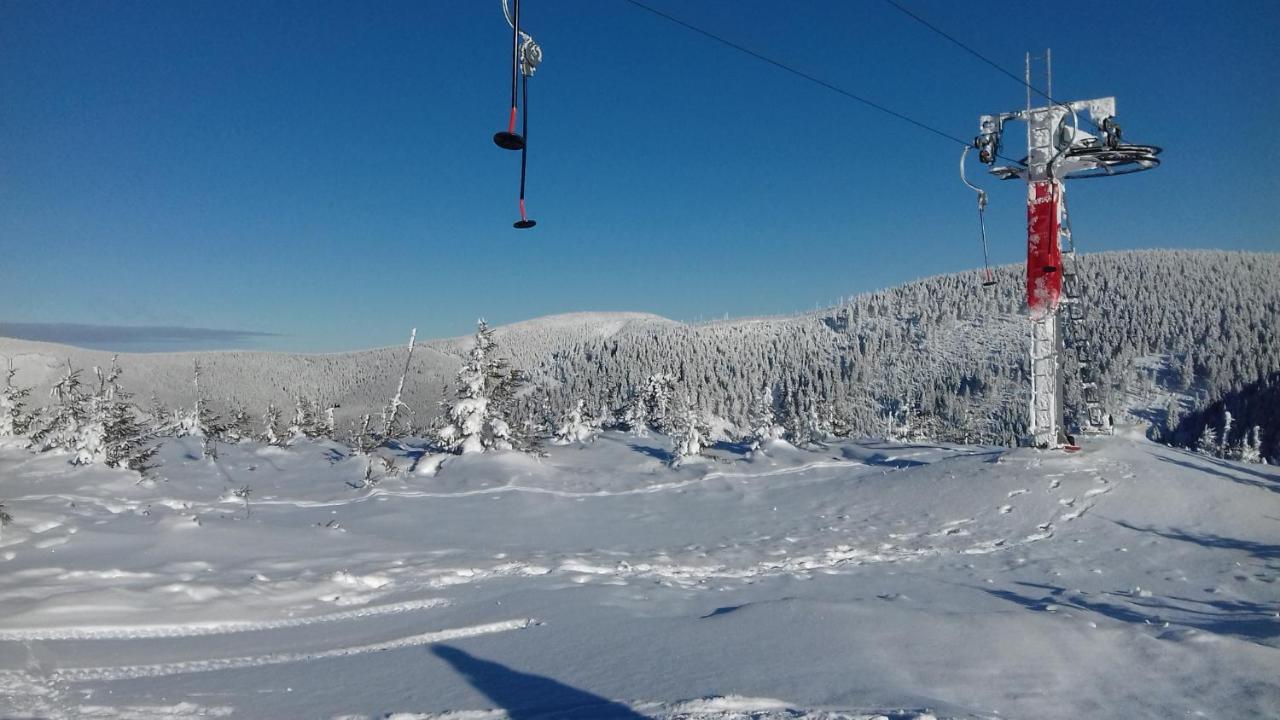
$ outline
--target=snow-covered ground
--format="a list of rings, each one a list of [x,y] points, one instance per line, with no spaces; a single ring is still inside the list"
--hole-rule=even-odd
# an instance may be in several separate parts
[[[546,458],[507,453],[439,459],[398,453],[402,474],[356,490],[366,464],[339,446],[305,442],[290,448],[223,446],[217,461],[202,460],[196,440],[168,440],[154,480],[0,445],[0,500],[15,519],[0,535],[0,717],[501,718],[1007,718],[1280,717],[1280,471],[1226,462],[1149,443],[1136,432],[1088,441],[1080,454],[869,442],[800,450],[779,443],[752,457],[736,446],[720,445],[708,460],[669,468],[667,439],[607,433],[591,446],[550,447]],[[249,486],[248,504],[231,491]]]

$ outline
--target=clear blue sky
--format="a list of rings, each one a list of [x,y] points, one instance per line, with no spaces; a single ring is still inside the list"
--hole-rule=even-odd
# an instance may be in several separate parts
[[[529,208],[537,229],[514,231],[518,154],[496,149],[489,137],[505,124],[511,39],[497,0],[386,2],[72,2],[0,0],[0,322],[194,326],[284,333],[241,343],[258,347],[326,351],[399,343],[414,324],[427,336],[465,334],[481,314],[496,323],[575,310],[638,310],[684,319],[788,312],[923,276],[971,268],[980,263],[973,195],[957,180],[958,147],[616,0],[524,0],[525,24],[544,48],[545,62],[531,84]],[[1132,177],[1071,183],[1073,225],[1084,251],[1172,246],[1280,250],[1280,105],[1279,2],[1125,1],[1065,10],[1060,2],[1000,3],[902,2],[1010,69],[1020,70],[1024,51],[1054,48],[1054,95],[1065,100],[1116,94],[1126,139],[1165,146],[1164,166]],[[1024,88],[877,0],[806,2],[647,0],[651,4],[965,139],[974,135],[978,114],[1021,107]],[[993,261],[1018,262],[1024,250],[1023,187],[1008,182],[994,188],[990,218]]]

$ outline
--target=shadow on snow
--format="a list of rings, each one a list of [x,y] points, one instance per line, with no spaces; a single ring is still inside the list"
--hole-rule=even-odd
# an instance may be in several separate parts
[[[499,663],[477,658],[458,648],[442,644],[433,646],[430,651],[447,662],[477,690],[506,712],[511,720],[548,720],[552,718],[563,718],[567,720],[647,720],[625,705],[572,687],[546,677],[517,671]]]
[[[1096,613],[1117,621],[1158,629],[1166,624],[1221,635],[1231,636],[1271,647],[1269,640],[1280,637],[1280,622],[1274,619],[1273,610],[1262,604],[1237,601],[1194,601],[1175,597],[1167,599],[1196,604],[1210,609],[1185,608],[1156,598],[1144,598],[1122,593],[1105,593],[1119,599],[1123,604],[1088,598],[1077,592],[1066,596],[1066,588],[1045,584],[1019,582],[1015,584],[1045,592],[1038,596],[1030,591],[1024,594],[1012,590],[977,588],[993,596],[1035,611],[1047,611],[1050,605]]]

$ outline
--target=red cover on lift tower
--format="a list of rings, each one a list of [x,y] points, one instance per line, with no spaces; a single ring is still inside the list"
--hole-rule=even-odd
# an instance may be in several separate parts
[[[1057,307],[1061,291],[1061,254],[1059,244],[1059,206],[1061,194],[1058,180],[1030,182],[1027,209],[1028,231],[1027,258],[1027,303],[1033,314],[1053,311]]]

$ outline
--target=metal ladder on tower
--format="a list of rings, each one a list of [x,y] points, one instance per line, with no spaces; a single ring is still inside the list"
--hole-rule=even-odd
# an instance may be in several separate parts
[[[1062,265],[1062,295],[1059,314],[1064,352],[1073,359],[1078,375],[1082,408],[1077,408],[1079,430],[1086,434],[1109,434],[1111,430],[1101,396],[1096,356],[1085,319],[1082,282],[1079,273],[1079,260],[1076,255],[1064,194],[1062,200],[1062,221],[1060,225],[1060,241]]]

